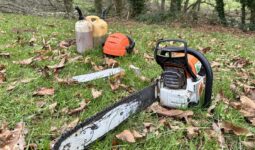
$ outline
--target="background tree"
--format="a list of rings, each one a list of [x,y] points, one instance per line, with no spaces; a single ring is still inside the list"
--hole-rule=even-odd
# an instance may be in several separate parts
[[[225,25],[227,24],[226,17],[225,17],[224,2],[223,0],[216,0],[216,10],[218,14],[218,16],[220,20],[221,23]]]
[[[170,7],[170,14],[175,17],[179,15],[181,11],[181,8],[182,0],[171,0]]]
[[[161,0],[161,7],[160,8],[163,13],[165,9],[165,0]]]
[[[114,0],[114,3],[116,11],[117,16],[119,16],[120,17],[122,13],[123,7],[123,0]]]
[[[128,0],[129,4],[130,4],[131,12],[131,16],[134,17],[135,17],[135,16],[140,14],[144,11],[145,7],[146,3],[145,5],[145,0]]]
[[[250,16],[250,23],[254,25],[255,25],[255,0],[247,0],[247,5],[250,10],[251,15]]]
[[[98,15],[101,15],[102,11],[102,0],[94,0],[94,4],[96,12]]]

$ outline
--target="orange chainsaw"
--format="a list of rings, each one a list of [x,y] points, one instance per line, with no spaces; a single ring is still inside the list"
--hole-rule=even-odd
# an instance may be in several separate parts
[[[132,115],[142,111],[153,103],[159,101],[161,105],[171,108],[185,108],[199,105],[202,107],[206,107],[210,106],[211,100],[213,80],[213,75],[211,67],[206,58],[199,52],[193,49],[187,47],[187,43],[182,40],[177,40],[159,40],[154,50],[155,61],[160,65],[163,70],[161,75],[156,82],[140,91],[137,92],[123,99],[102,111],[89,118],[61,136],[57,141],[53,149],[58,150],[66,150],[83,149],[87,148],[90,144],[99,139],[107,133],[115,128]],[[168,46],[169,42],[180,43],[184,46],[177,47]]]

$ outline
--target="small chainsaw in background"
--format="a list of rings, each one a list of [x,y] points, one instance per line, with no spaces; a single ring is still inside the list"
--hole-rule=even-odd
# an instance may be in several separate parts
[[[211,100],[213,80],[213,73],[210,64],[204,56],[199,52],[193,49],[187,47],[186,41],[180,40],[159,40],[156,45],[154,52],[155,60],[161,67],[163,71],[160,77],[156,82],[140,91],[137,92],[127,97],[89,118],[72,129],[61,135],[55,144],[53,149],[58,150],[79,150],[87,148],[92,143],[107,133],[115,128],[133,114],[143,110],[158,100],[161,105],[171,108],[185,108],[198,105],[205,107],[210,106]],[[184,46],[176,47],[166,45],[171,42],[180,43]]]

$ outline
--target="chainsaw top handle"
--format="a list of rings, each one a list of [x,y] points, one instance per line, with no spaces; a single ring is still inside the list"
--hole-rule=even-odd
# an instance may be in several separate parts
[[[187,42],[186,42],[182,40],[177,40],[173,39],[175,40],[159,40],[154,51],[154,54],[156,62],[164,69],[164,64],[170,59],[163,56],[158,55],[158,53],[159,51],[164,52],[178,52],[185,53],[186,64],[187,62],[188,64],[187,54],[193,55],[195,57],[200,61],[205,71],[206,78],[205,88],[205,92],[204,101],[202,105],[202,107],[209,107],[211,103],[212,90],[213,82],[213,73],[210,64],[203,54],[198,51],[195,50],[187,47]],[[184,47],[176,47],[172,46],[168,47],[159,47],[160,43],[165,42],[172,42],[170,41],[176,42],[180,42],[184,44]],[[191,70],[189,71],[193,73]],[[188,70],[189,66],[187,69]],[[196,76],[195,73],[194,75]],[[192,77],[192,74],[191,75]]]
[[[188,60],[188,54],[187,50],[188,52],[187,42],[185,40],[177,39],[162,39],[158,41],[156,45],[155,52],[155,57],[157,57],[157,53],[159,50],[163,52],[178,52],[182,51],[182,52],[184,51],[185,62],[184,66],[185,65],[188,72],[191,76],[194,81],[198,80],[197,79],[197,77],[194,73],[189,65]],[[164,43],[168,43],[171,42],[181,43],[185,46],[183,47],[173,47],[175,46],[167,47],[162,47],[161,49],[160,44]],[[158,64],[160,64],[163,69],[163,64],[162,64],[156,59]]]

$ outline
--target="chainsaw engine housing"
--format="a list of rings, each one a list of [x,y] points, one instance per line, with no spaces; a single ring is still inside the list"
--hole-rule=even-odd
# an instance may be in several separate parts
[[[201,105],[207,105],[211,102],[212,78],[211,68],[204,56],[194,50],[187,48],[187,42],[180,40],[162,40],[157,43],[155,50],[155,58],[158,64],[162,67],[163,71],[161,78],[159,82],[159,90],[158,95],[161,105],[172,108],[184,108],[193,105],[199,104],[200,100],[202,96],[205,85],[208,84],[206,89],[207,95],[205,95],[205,104]],[[181,43],[185,46],[182,47],[166,46],[160,46],[160,44],[167,42],[175,42]]]

